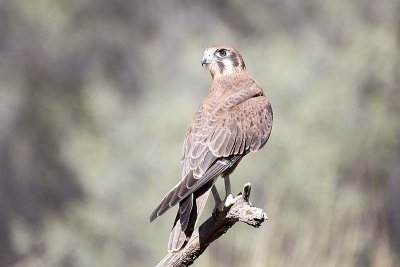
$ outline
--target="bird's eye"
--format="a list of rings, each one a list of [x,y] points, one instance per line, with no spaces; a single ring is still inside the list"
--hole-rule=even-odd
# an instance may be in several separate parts
[[[221,50],[217,50],[219,51],[217,52],[220,57],[225,57],[227,54],[227,50],[225,49],[219,49]]]

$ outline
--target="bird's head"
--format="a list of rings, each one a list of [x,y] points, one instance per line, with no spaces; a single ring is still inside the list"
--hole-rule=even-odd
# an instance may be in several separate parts
[[[214,79],[221,76],[225,76],[234,74],[245,70],[245,64],[241,55],[234,48],[221,46],[207,48],[204,52],[202,59],[202,66],[205,66],[208,70],[213,78]]]

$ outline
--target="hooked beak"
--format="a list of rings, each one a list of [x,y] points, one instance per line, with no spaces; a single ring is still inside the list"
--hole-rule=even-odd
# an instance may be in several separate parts
[[[202,67],[205,67],[203,66],[207,65],[207,61],[203,56],[201,63],[202,63]]]
[[[201,62],[203,67],[206,66],[211,63],[213,58],[211,54],[207,51],[205,51],[202,58]]]

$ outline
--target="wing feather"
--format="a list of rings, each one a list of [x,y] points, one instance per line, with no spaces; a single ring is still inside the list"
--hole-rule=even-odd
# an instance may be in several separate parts
[[[205,100],[198,110],[187,131],[183,146],[182,163],[182,180],[164,198],[149,219],[152,220],[161,215],[168,209],[192,194],[207,182],[213,180],[235,164],[246,154],[252,151],[256,151],[266,144],[272,128],[272,110],[268,100],[263,94],[261,88],[252,80],[251,86],[246,87],[236,92],[228,93],[218,101]],[[190,207],[188,203],[180,207],[185,210]],[[181,218],[181,222],[186,222],[185,218]]]

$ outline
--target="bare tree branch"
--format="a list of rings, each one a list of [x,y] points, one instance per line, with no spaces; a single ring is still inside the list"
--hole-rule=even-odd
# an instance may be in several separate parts
[[[223,234],[227,232],[236,222],[240,221],[257,228],[267,219],[267,215],[262,209],[254,207],[249,201],[251,189],[250,183],[247,183],[244,187],[243,192],[233,199],[228,199],[223,207],[215,210],[212,217],[208,218],[199,228],[194,231],[192,236],[184,248],[176,252],[171,252],[165,256],[163,260],[156,267],[181,267],[190,266],[206,249],[209,245]]]

